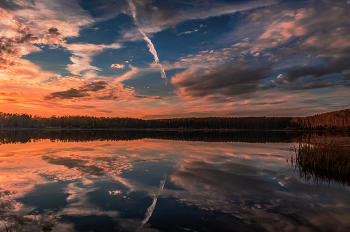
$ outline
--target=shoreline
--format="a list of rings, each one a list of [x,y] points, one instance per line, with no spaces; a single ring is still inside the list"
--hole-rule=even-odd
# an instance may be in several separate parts
[[[93,130],[100,131],[104,131],[102,130],[109,131],[157,131],[190,132],[194,132],[198,131],[205,132],[217,131],[222,132],[248,131],[264,131],[275,132],[273,131],[280,132],[304,132],[325,133],[350,133],[350,131],[346,130],[340,130],[332,129],[328,130],[326,129],[322,130],[318,129],[313,130],[311,129],[211,129],[203,128],[205,129],[182,128],[59,128],[61,127],[53,128],[55,127],[49,128],[21,128],[1,127],[0,131],[31,130],[52,131],[95,131]]]

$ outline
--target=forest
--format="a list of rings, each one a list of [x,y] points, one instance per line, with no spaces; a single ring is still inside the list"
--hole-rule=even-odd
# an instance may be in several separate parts
[[[293,118],[291,121],[290,126],[294,128],[307,129],[316,129],[320,130],[327,129],[336,129],[341,130],[350,131],[350,109],[345,109],[343,110],[335,111],[319,114],[317,114],[313,116]]]
[[[294,118],[290,117],[207,117],[197,118],[193,117],[189,118],[155,119],[148,120],[133,118],[105,117],[79,116],[53,116],[49,118],[34,116],[26,114],[20,114],[0,113],[0,128],[70,128],[93,129],[178,129],[182,130],[193,129],[226,129],[249,130],[279,130],[290,129],[313,130],[319,130],[332,129],[350,131],[350,109],[344,110],[336,111],[305,117],[298,117]]]

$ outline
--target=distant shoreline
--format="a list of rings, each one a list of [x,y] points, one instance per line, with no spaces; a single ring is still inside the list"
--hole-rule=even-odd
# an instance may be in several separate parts
[[[141,129],[129,128],[64,128],[56,127],[42,128],[0,128],[0,145],[15,142],[25,143],[33,140],[48,139],[52,140],[77,142],[82,141],[109,141],[149,139],[155,139],[181,141],[225,142],[240,142],[261,143],[302,142],[313,143],[313,141],[329,139],[341,140],[350,145],[350,133],[342,131],[318,130],[263,129],[201,129],[179,128],[145,128]]]
[[[350,132],[350,108],[345,110],[335,111],[317,115],[299,118],[287,117],[208,117],[198,118],[194,117],[190,118],[156,119],[148,120],[133,118],[105,117],[81,116],[66,116],[43,118],[26,114],[12,114],[0,113],[0,130],[34,129],[39,130],[108,130],[123,131],[127,130],[142,131],[179,131],[183,132],[196,131],[271,131],[300,132]]]
[[[346,132],[344,133],[350,132],[345,130],[335,129],[288,129],[290,128],[284,129],[203,129],[181,128],[80,128],[76,127],[68,128],[62,128],[58,127],[54,128],[43,128],[45,127],[37,128],[24,128],[16,127],[18,128],[10,127],[0,127],[0,130],[4,130],[8,131],[15,130],[31,130],[54,131],[156,131],[187,132],[191,132],[198,131],[205,132],[216,131],[223,132],[246,131],[265,131],[274,132],[272,131],[281,132],[318,132],[322,133],[327,132]]]

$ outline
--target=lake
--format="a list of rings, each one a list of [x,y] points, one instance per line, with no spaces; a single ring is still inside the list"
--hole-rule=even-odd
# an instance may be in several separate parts
[[[0,131],[0,195],[1,199],[0,218],[0,231],[50,231],[54,232],[73,231],[227,231],[350,231],[350,186],[338,181],[319,179],[315,176],[304,177],[289,160],[294,154],[294,149],[302,139],[320,135],[290,134],[283,132],[190,132],[186,133],[161,131],[33,131]]]

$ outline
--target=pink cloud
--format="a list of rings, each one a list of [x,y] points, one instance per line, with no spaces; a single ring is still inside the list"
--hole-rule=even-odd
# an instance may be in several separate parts
[[[86,70],[92,70],[99,71],[101,70],[97,67],[91,65],[91,57],[102,51],[106,49],[118,49],[122,47],[120,44],[114,43],[113,44],[107,45],[84,44],[64,44],[63,46],[73,54],[73,56],[69,59],[74,63],[72,64],[67,65],[67,70],[71,72],[74,75],[81,75],[81,71],[82,72]]]

